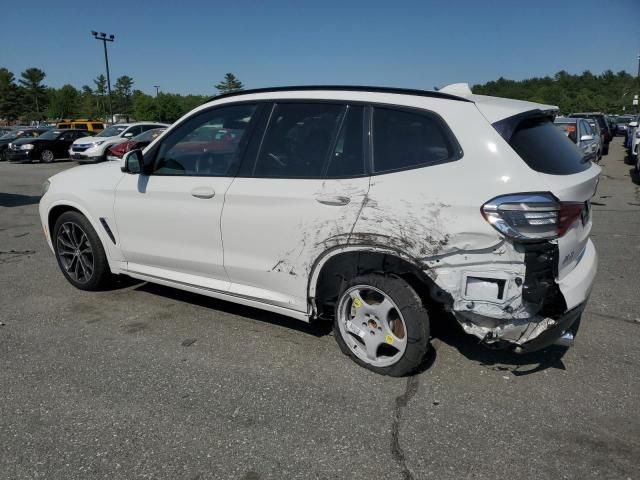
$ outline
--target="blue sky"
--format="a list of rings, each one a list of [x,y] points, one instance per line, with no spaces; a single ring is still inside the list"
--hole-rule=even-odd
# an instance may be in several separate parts
[[[554,73],[563,68],[571,73],[627,70],[635,74],[640,43],[640,0],[521,0],[376,1],[321,0],[276,1],[137,1],[11,0],[0,6],[0,65],[16,73],[35,65],[47,72],[46,84],[57,87],[69,82],[79,88],[104,71],[102,45],[90,36],[91,29],[116,34],[116,42],[109,45],[112,79],[125,74],[134,77],[135,87],[152,94],[157,83],[165,92],[215,94],[214,86],[226,72],[234,72],[248,88],[297,84],[356,84],[427,88],[465,80],[472,84],[503,77],[517,79]]]

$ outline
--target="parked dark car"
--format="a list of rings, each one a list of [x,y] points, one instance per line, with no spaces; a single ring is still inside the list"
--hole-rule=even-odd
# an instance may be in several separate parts
[[[47,128],[24,128],[20,129],[16,129],[6,134],[0,138],[0,161],[4,161],[8,159],[6,155],[9,144],[15,140],[24,137],[30,138],[37,137],[48,130]]]
[[[82,130],[58,129],[52,129],[35,138],[20,138],[11,142],[6,154],[8,160],[14,162],[30,163],[34,160],[39,160],[40,162],[49,163],[58,158],[68,158],[68,150],[73,141],[79,138],[86,137],[87,132]]]
[[[157,129],[148,130],[123,143],[117,144],[109,148],[107,152],[107,159],[121,159],[128,151],[136,149],[142,149],[149,145],[154,140],[163,132],[167,129],[165,128],[159,128]]]
[[[574,118],[584,118],[593,119],[597,121],[601,131],[603,148],[601,153],[607,156],[609,148],[609,144],[613,137],[613,133],[610,130],[604,114],[600,112],[581,112],[579,113],[574,113],[568,116]]]

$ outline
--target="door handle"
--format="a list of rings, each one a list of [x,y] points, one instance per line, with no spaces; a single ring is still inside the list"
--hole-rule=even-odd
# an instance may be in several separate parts
[[[332,206],[342,206],[346,205],[350,202],[350,198],[346,196],[334,195],[320,195],[316,197],[316,201],[319,203]]]
[[[215,192],[212,188],[208,187],[196,187],[191,191],[191,195],[194,197],[204,199],[209,199],[214,197],[215,196]]]

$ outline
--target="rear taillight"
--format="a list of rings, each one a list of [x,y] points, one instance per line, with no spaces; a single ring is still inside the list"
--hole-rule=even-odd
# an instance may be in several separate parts
[[[522,241],[533,241],[554,239],[563,236],[575,221],[579,219],[585,206],[585,202],[561,202],[549,193],[532,193],[507,195],[494,198],[481,207],[481,211],[485,219],[499,232],[510,238]]]

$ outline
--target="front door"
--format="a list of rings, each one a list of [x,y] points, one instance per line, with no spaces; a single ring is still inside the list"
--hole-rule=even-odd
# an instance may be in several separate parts
[[[228,290],[229,283],[224,267],[220,224],[225,194],[236,172],[256,106],[246,104],[234,106],[219,107],[198,113],[186,120],[145,153],[145,175],[126,175],[116,188],[115,215],[122,250],[129,271],[222,291]]]
[[[225,267],[231,281],[230,292],[301,312],[307,312],[307,289],[309,274],[314,263],[324,251],[347,242],[369,188],[369,179],[365,162],[364,107],[339,104],[290,102],[272,105],[264,137],[254,136],[249,152],[257,145],[252,162],[247,162],[227,192],[222,222],[224,245]]]

